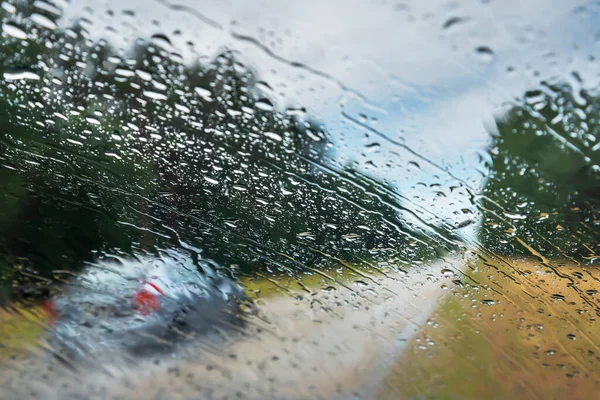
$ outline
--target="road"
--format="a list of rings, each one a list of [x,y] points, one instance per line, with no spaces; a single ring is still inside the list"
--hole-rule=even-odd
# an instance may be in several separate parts
[[[448,282],[448,270],[459,272],[464,262],[457,258],[438,261],[429,266],[415,267],[406,274],[398,272],[381,276],[356,276],[356,282],[341,282],[322,288],[308,289],[302,293],[272,294],[259,298],[257,315],[249,316],[246,328],[241,331],[215,334],[181,346],[175,354],[165,354],[132,362],[119,354],[113,354],[91,367],[66,368],[39,351],[25,359],[8,364],[0,376],[0,399],[19,399],[26,397],[45,399],[209,399],[234,398],[259,399],[348,398],[358,393],[366,397],[387,374],[409,340],[421,330],[443,295],[443,284]]]

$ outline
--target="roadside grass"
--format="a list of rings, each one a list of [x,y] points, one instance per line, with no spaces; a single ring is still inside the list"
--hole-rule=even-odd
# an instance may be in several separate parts
[[[539,262],[535,260],[499,260],[477,261],[468,265],[464,286],[452,289],[441,307],[431,317],[425,328],[409,345],[402,358],[379,386],[376,398],[487,399],[511,399],[515,398],[562,399],[597,398],[600,387],[600,327],[597,314],[600,271],[572,263]]]
[[[39,340],[44,337],[47,331],[49,320],[49,314],[41,305],[32,305],[14,304],[7,308],[0,308],[0,360],[4,360],[21,356],[25,354],[40,344]]]

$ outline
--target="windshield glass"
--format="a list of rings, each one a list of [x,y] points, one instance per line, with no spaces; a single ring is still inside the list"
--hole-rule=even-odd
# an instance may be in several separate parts
[[[208,2],[193,0],[117,1],[5,0],[0,7],[0,393],[2,398],[269,398],[593,398],[598,388],[598,262],[600,211],[600,97],[598,93],[598,4],[586,1],[400,1]]]

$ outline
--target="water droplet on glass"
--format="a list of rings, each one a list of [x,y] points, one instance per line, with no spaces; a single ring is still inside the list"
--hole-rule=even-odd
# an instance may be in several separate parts
[[[278,134],[273,132],[264,132],[264,136],[275,141],[280,142],[284,139]]]
[[[447,30],[461,24],[466,23],[467,19],[460,17],[454,16],[445,21],[442,27],[445,30]]]
[[[480,46],[475,48],[475,51],[481,61],[486,62],[491,62],[494,58],[494,53],[491,48],[490,48],[486,46]]]
[[[15,25],[8,23],[6,23],[2,25],[2,31],[8,35],[14,37],[18,39],[27,39],[28,37],[27,33],[23,30]]]
[[[30,15],[30,19],[37,24],[41,26],[50,30],[53,30],[57,28],[57,27],[56,23],[49,18],[41,14],[35,13]]]
[[[20,71],[18,70],[14,70],[12,71],[5,71],[3,74],[3,78],[10,81],[15,80],[40,80],[40,76],[37,74],[31,71],[24,70]]]
[[[169,98],[164,94],[160,93],[146,90],[147,91],[143,91],[143,95],[153,100],[166,100]]]

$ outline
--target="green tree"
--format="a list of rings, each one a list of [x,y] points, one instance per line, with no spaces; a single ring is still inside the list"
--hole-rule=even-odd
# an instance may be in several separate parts
[[[77,271],[87,262],[108,253],[154,252],[173,246],[194,249],[227,269],[234,264],[243,272],[279,270],[291,274],[310,271],[343,260],[356,263],[394,257],[407,263],[431,258],[444,251],[445,246],[402,221],[398,211],[402,205],[381,193],[387,186],[348,168],[339,168],[328,161],[333,146],[320,123],[278,111],[257,87],[257,75],[227,51],[206,64],[184,65],[166,49],[150,41],[138,40],[129,55],[117,54],[107,42],[92,42],[78,25],[66,30],[41,28],[30,16],[34,7],[22,4],[15,14],[0,10],[2,22],[28,33],[28,38],[6,35],[0,43],[0,65],[4,74],[4,84],[0,86],[0,180],[4,189],[0,195],[0,243],[4,281],[28,290],[15,266],[26,269],[45,284],[45,278],[57,276],[57,270]]]
[[[489,151],[491,157],[489,177],[483,193],[484,218],[481,239],[484,246],[491,250],[506,254],[531,255],[531,251],[519,243],[519,239],[547,258],[575,258],[592,262],[596,259],[595,252],[598,248],[598,225],[600,209],[600,136],[600,98],[584,91],[577,93],[569,85],[553,85],[545,84],[540,89],[531,91],[525,94],[520,105],[512,108],[498,123],[499,135],[495,137]]]

